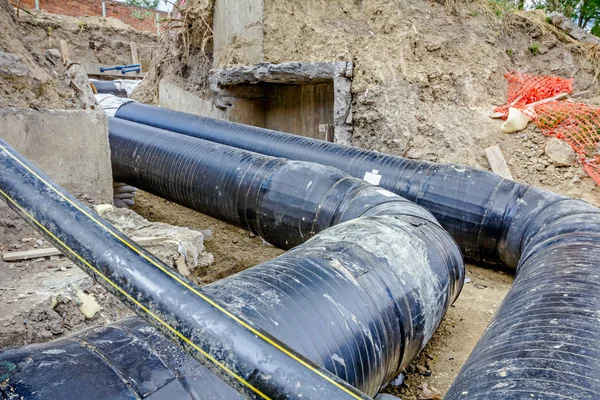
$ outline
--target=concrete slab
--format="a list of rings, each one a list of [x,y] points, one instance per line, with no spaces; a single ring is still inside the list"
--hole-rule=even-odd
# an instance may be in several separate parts
[[[208,100],[189,92],[178,86],[165,80],[161,80],[159,84],[159,106],[172,110],[218,119],[224,119],[225,117],[223,110],[216,108],[213,103],[212,99]]]
[[[24,156],[34,163],[52,179],[76,196],[98,203],[112,203],[113,193],[107,118],[102,111],[62,110],[0,109],[0,136]]]

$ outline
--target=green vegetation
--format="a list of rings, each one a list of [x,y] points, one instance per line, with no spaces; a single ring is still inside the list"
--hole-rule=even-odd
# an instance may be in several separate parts
[[[508,48],[507,50],[506,48],[506,54],[511,57],[514,55],[514,52],[512,48]]]
[[[529,48],[529,52],[530,51],[532,55],[538,55],[540,52],[540,44],[536,42],[533,42]]]
[[[159,0],[126,0],[125,2],[130,5],[140,7],[152,9],[156,9],[157,8],[159,4]]]
[[[531,5],[535,8],[544,10],[548,12],[558,11],[571,19],[580,27],[589,30],[594,34],[600,33],[600,0],[533,0]]]
[[[494,13],[497,17],[502,18],[515,11],[518,7],[518,1],[510,0],[488,0],[488,6]]]

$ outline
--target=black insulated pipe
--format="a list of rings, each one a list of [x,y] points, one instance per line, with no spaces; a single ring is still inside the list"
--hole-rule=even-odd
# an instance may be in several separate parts
[[[256,327],[267,331],[313,361],[365,392],[374,395],[405,368],[424,346],[434,332],[457,292],[450,282],[457,277],[462,278],[462,266],[459,253],[451,238],[437,225],[417,217],[376,216],[356,219],[331,228],[275,259],[204,287],[204,291],[225,306],[229,312],[242,316]],[[120,371],[149,371],[144,365],[152,361],[139,349],[124,347],[130,342],[117,339],[114,347],[104,334],[96,339],[105,345],[97,350],[95,342],[84,335],[83,340],[92,344],[91,349],[114,364],[112,357],[127,363],[115,367]],[[40,374],[39,368],[25,368],[32,363],[26,360],[30,350],[26,349],[0,354],[0,365],[11,363],[13,374],[9,373],[8,387],[16,390],[44,386],[34,383]],[[64,393],[59,399],[77,400],[82,397],[68,397],[70,393],[81,393],[74,387],[85,384],[73,379],[59,382],[62,386],[51,394]],[[53,364],[54,371],[45,382],[58,375],[71,373],[78,365]],[[293,386],[306,384],[288,370],[275,372],[286,375]],[[146,390],[166,385],[172,374],[165,370],[163,380],[147,385]],[[323,395],[314,388],[308,387],[311,398],[336,399],[329,394]],[[82,350],[76,346],[56,360],[74,357]],[[94,386],[97,391],[91,399],[111,398],[106,391]],[[35,351],[40,362],[52,359],[51,352]],[[194,374],[204,380],[212,379],[203,369]],[[115,376],[119,393],[128,393]],[[102,380],[108,386],[110,371],[102,374]],[[264,354],[262,361],[269,364],[274,361]],[[105,371],[106,366],[99,362],[92,365]],[[149,347],[156,346],[154,339],[146,341]],[[49,395],[39,400],[58,398]],[[180,373],[187,380],[185,371]],[[273,398],[287,398],[282,395]]]
[[[600,399],[600,213],[598,209],[581,201],[566,198],[536,189],[530,189],[522,199],[532,217],[523,228],[523,251],[514,284],[464,366],[444,398],[449,400],[470,399]]]
[[[366,399],[365,395],[325,370],[315,365],[251,323],[232,313],[197,287],[165,265],[52,182],[38,169],[24,159],[4,141],[0,140],[0,193],[7,204],[43,234],[70,259],[144,319],[160,330],[238,391],[251,398]]]
[[[109,119],[111,154],[114,174],[117,179],[224,220],[249,228],[281,247],[296,247],[280,257],[203,288],[220,302],[315,362],[371,396],[401,372],[425,345],[462,288],[464,272],[460,253],[455,243],[426,210],[391,193],[329,167],[268,157],[126,121]],[[299,245],[317,232],[313,239]]]
[[[509,218],[515,213],[519,205],[518,199],[524,189],[513,181],[504,181],[497,175],[484,171],[457,165],[445,165],[405,159],[376,152],[336,144],[261,128],[187,114],[136,103],[128,103],[120,106],[116,112],[115,117],[275,157],[314,162],[335,167],[357,178],[363,178],[424,207],[432,213],[446,230],[452,235],[468,258],[489,261],[502,261],[514,268],[519,257],[520,249],[505,245],[506,230],[510,224]]]
[[[445,397],[451,399],[587,398],[600,398],[600,355],[596,349],[600,339],[600,290],[598,277],[600,237],[599,233],[600,211],[588,204],[501,178],[491,173],[463,166],[434,164],[391,156],[248,126],[213,120],[137,104],[123,106],[116,112],[119,117],[266,154],[332,165],[362,178],[367,171],[371,178],[380,179],[380,185],[426,207],[454,237],[469,257],[483,260],[502,261],[510,266],[517,266],[516,280],[493,320]]]
[[[117,85],[112,81],[90,80],[90,86],[95,94],[110,94],[118,97],[125,98],[129,97],[125,89],[117,87]]]
[[[251,230],[275,246],[285,249],[301,244],[314,235],[335,224],[359,217],[384,213],[402,215],[419,215],[431,221],[435,220],[425,209],[392,193],[335,169],[318,164],[273,158],[114,118],[109,118],[111,154],[114,179],[134,186],[225,221]]]
[[[154,328],[137,317],[129,317],[107,326],[89,328],[70,336],[47,343],[30,345],[20,348],[0,351],[0,398],[4,399],[73,400],[136,400],[140,399],[155,400],[240,400],[244,398]]]

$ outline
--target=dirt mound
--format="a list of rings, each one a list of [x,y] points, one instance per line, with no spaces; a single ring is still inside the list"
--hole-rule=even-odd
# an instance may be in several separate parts
[[[60,62],[60,57],[55,54],[46,54],[33,51],[21,41],[24,33],[16,22],[13,8],[9,5],[8,0],[0,0],[0,107],[66,108],[78,108],[82,105],[78,98],[78,93],[62,78],[67,74]]]
[[[544,13],[507,13],[500,18],[486,2],[461,3],[452,8],[433,2],[390,1],[386,0],[350,3],[342,1],[282,1],[267,0],[265,4],[264,59],[274,63],[293,60],[316,61],[346,59],[354,62],[353,93],[354,145],[411,158],[440,162],[455,162],[488,169],[483,149],[494,144],[499,144],[511,167],[515,179],[600,204],[600,193],[596,185],[575,167],[556,169],[546,158],[543,150],[546,139],[532,128],[521,135],[507,135],[500,132],[499,123],[488,117],[492,108],[505,102],[507,86],[503,74],[513,70],[539,75],[555,75],[575,78],[575,92],[587,90],[587,101],[595,102],[598,91],[595,78],[597,69],[581,46],[546,22]]]
[[[20,10],[18,19],[13,8],[7,0],[0,0],[0,107],[76,109],[84,109],[92,106],[73,71],[81,68],[63,65],[59,49],[61,40],[67,40],[71,61],[79,63],[126,64],[131,63],[130,41],[136,41],[141,64],[147,69],[150,63],[151,54],[157,42],[157,36],[135,31],[118,20],[92,17],[83,17],[79,18],[54,15],[42,12]]]
[[[130,41],[134,41],[137,45],[138,55],[144,71],[149,68],[152,53],[158,44],[158,37],[152,34],[137,31],[116,18],[88,17],[75,17],[51,14],[46,12],[33,10],[28,13],[21,12],[17,21],[23,32],[22,41],[35,52],[42,53],[47,49],[59,49],[60,40],[67,40],[70,59],[75,62],[84,63],[97,63],[109,65],[122,65],[131,63]]]
[[[212,14],[215,0],[190,0],[185,8],[179,10],[180,17],[169,21],[164,33],[161,37],[157,51],[153,56],[151,67],[146,77],[134,92],[133,98],[144,103],[158,103],[158,92],[160,79],[165,78],[185,89],[205,96],[209,96],[208,83],[208,74],[212,64]]]

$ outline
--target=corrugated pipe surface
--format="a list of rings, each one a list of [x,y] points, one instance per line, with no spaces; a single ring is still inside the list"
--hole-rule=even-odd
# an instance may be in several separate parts
[[[255,396],[301,398],[365,398],[315,365],[319,365],[371,396],[402,371],[426,344],[462,287],[464,272],[460,252],[451,238],[429,214],[404,201],[380,201],[374,206],[361,196],[368,192],[362,185],[351,203],[334,203],[346,210],[339,214],[341,220],[356,210],[366,217],[353,219],[325,230],[308,241],[277,258],[205,287],[201,291],[171,271],[170,279],[163,279],[164,267],[153,259],[161,273],[145,267],[147,253],[136,253],[135,248],[121,255],[119,241],[104,242],[102,238],[121,234],[92,233],[98,228],[78,213],[71,215],[53,207],[54,194],[22,171],[19,163],[14,171],[12,161],[0,173],[0,187],[16,193],[43,224],[83,249],[94,265],[99,263],[105,277],[114,277],[116,286],[136,296],[128,297],[120,291],[112,290],[142,315],[144,310],[134,301],[140,301],[160,318],[158,326],[170,324],[188,340],[202,344],[208,353],[237,376],[237,388]],[[198,182],[210,178],[174,165],[174,170]],[[188,149],[190,144],[178,146],[177,138],[189,141],[199,140],[171,133],[174,137],[169,143],[172,148]],[[243,181],[243,176],[225,176],[216,168],[212,179]],[[138,153],[133,148],[131,158],[155,157],[155,162],[164,162],[165,158]],[[392,199],[396,195],[377,189],[374,195]],[[43,214],[34,207],[47,197]],[[267,174],[259,187],[268,187],[271,174]],[[219,377],[227,378],[229,374],[214,368]],[[69,209],[76,201],[71,199],[63,206]],[[298,355],[279,343],[284,343],[303,356]],[[153,139],[141,135],[142,144]],[[339,186],[354,179],[336,181]],[[203,302],[211,302],[212,308],[203,307]],[[109,229],[106,223],[99,222],[100,228]],[[111,147],[117,145],[111,132]],[[178,166],[187,165],[184,156]],[[26,190],[27,196],[22,196],[20,190]],[[313,180],[319,175],[312,170]]]
[[[600,262],[600,210],[585,203],[501,178],[489,172],[458,165],[444,165],[406,159],[249,126],[214,120],[138,104],[126,104],[117,110],[117,117],[269,155],[332,165],[357,177],[379,180],[382,187],[416,202],[429,210],[452,235],[469,258],[490,261],[501,261],[518,269],[515,282],[490,325],[445,398],[449,399],[578,398],[600,398],[600,355],[596,347],[600,340],[600,284],[598,279]]]
[[[76,400],[135,400],[139,399],[156,400],[241,400],[243,397],[151,326],[136,317],[130,317],[107,326],[91,328],[73,335],[47,343],[31,345],[16,349],[0,351],[0,399]]]
[[[419,215],[431,221],[436,220],[425,209],[390,192],[333,168],[314,163],[293,161],[265,156],[119,119],[109,118],[111,154],[114,180],[127,183],[193,209],[252,231],[278,247],[288,249],[304,242],[314,235],[335,224],[365,215],[390,214]]]
[[[464,275],[460,253],[455,243],[426,210],[389,192],[331,168],[312,163],[276,159],[126,121],[111,118],[109,122],[111,153],[114,176],[118,179],[226,221],[247,227],[260,234],[267,240],[284,248],[297,247],[276,259],[203,288],[239,313],[312,360],[368,394],[372,394],[400,373],[425,345],[461,289]],[[319,232],[314,238],[303,245],[297,246]]]
[[[335,376],[300,355],[252,323],[233,313],[206,293],[155,258],[58,186],[7,144],[0,139],[0,193],[7,204],[42,233],[69,258],[144,319],[160,330],[238,391],[251,398],[362,399],[367,397]],[[289,278],[273,272],[272,276],[290,284]],[[370,255],[377,249],[368,249]],[[425,302],[429,308],[436,306]],[[349,292],[343,295],[354,297]]]

